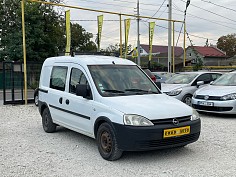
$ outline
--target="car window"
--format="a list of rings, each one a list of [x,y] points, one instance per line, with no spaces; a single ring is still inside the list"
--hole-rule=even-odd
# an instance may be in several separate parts
[[[211,82],[212,80],[211,75],[208,73],[206,73],[201,75],[197,78],[197,82],[200,81],[204,81],[204,84],[207,84]]]
[[[52,88],[58,90],[65,91],[65,87],[67,72],[68,68],[63,66],[54,66],[52,69],[50,80],[50,88]]]
[[[71,74],[69,88],[69,92],[75,94],[76,92],[76,85],[79,84],[87,84],[88,86],[88,82],[83,72],[80,70],[76,68],[72,68],[71,70]]]
[[[211,74],[212,78],[212,82],[213,81],[217,79],[222,75],[217,73],[213,73]]]
[[[223,75],[213,82],[211,85],[226,86],[236,86],[236,73],[227,73]]]
[[[170,84],[188,84],[193,81],[193,79],[198,75],[194,73],[183,73],[181,74],[177,74],[172,77],[165,82],[165,83]]]

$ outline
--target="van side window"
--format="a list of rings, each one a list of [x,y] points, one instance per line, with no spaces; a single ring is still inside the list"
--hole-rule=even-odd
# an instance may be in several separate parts
[[[65,87],[67,72],[68,68],[63,66],[54,66],[52,69],[52,71],[50,79],[50,88],[52,88],[58,90],[65,91]]]
[[[70,85],[69,83],[70,89],[69,87],[69,92],[75,94],[76,92],[76,85],[79,84],[87,84],[88,86],[88,82],[83,72],[80,70],[76,68],[72,68],[71,72]]]

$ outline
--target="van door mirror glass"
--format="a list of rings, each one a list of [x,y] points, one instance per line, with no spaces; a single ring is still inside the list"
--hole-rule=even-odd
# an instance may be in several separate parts
[[[86,84],[77,84],[76,87],[76,95],[78,96],[82,96],[83,98],[87,98],[88,94],[88,93],[87,85]]]

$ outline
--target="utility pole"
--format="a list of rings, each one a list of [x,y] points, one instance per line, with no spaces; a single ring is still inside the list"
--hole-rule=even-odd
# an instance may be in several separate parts
[[[171,24],[172,16],[172,0],[169,0],[168,7],[168,21],[169,19],[168,24],[168,72],[171,72],[171,58],[172,54],[171,56],[172,52],[171,50],[172,46],[172,35],[171,37],[172,33],[172,22]]]
[[[139,11],[139,0],[137,0],[137,44],[138,58],[138,65],[141,66],[140,57],[140,41],[139,26],[140,19],[139,16],[140,16]]]

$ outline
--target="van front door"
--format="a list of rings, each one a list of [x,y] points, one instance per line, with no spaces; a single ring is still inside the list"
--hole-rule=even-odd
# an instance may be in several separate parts
[[[73,129],[89,136],[93,135],[93,128],[92,122],[91,120],[94,115],[93,107],[92,90],[90,94],[91,94],[89,98],[85,98],[76,95],[76,85],[79,84],[87,84],[88,88],[91,85],[85,71],[81,66],[76,64],[72,64],[71,66],[69,82],[69,87],[65,94],[64,107],[64,108],[67,112],[67,116],[65,118],[66,125]]]

